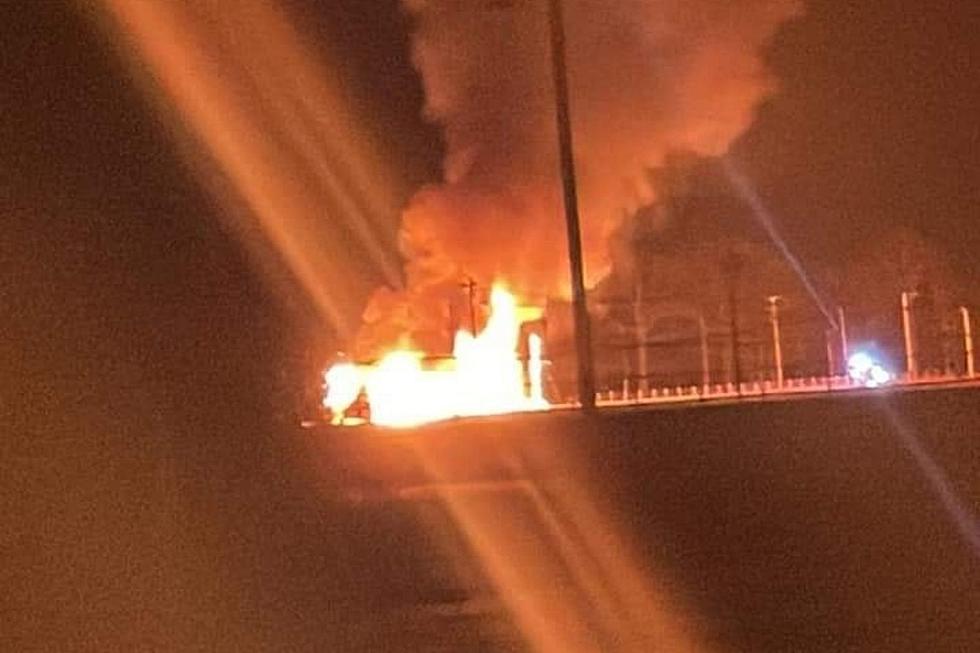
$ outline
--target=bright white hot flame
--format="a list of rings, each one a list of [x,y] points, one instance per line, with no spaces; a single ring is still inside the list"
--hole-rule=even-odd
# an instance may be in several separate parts
[[[530,335],[528,343],[529,357],[527,375],[517,353],[522,319],[534,313],[518,307],[515,297],[501,287],[494,287],[490,299],[491,312],[484,330],[476,335],[460,329],[455,336],[453,358],[434,369],[425,369],[422,363],[423,353],[402,350],[389,353],[376,365],[359,369],[356,390],[351,393],[350,386],[353,378],[342,362],[327,371],[328,397],[336,400],[323,402],[335,415],[342,414],[354,401],[363,386],[368,397],[372,423],[385,426],[404,427],[461,416],[491,415],[548,408],[542,392],[542,344],[539,335]],[[331,378],[336,378],[341,387],[334,393]],[[343,399],[350,399],[344,406]]]
[[[382,425],[407,427],[452,416],[443,414],[445,409],[435,399],[451,390],[452,384],[446,372],[422,369],[420,352],[396,351],[385,356],[377,366],[367,370],[365,384],[371,412],[371,422]]]
[[[364,382],[363,375],[355,364],[347,362],[342,362],[336,364],[324,373],[325,394],[323,400],[323,406],[331,411],[333,423],[338,424],[342,422],[344,412],[357,398]]]

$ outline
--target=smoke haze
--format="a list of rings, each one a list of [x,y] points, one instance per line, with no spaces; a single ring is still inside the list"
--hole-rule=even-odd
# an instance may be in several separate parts
[[[484,284],[501,280],[529,301],[540,301],[545,295],[566,294],[568,270],[560,193],[546,1],[404,0],[415,22],[414,61],[425,87],[427,117],[442,127],[446,149],[443,183],[421,189],[404,212],[399,242],[406,261],[406,289],[378,291],[367,308],[358,349],[368,355],[406,335],[417,345],[426,347],[425,333],[446,329],[447,296],[465,274]],[[629,213],[655,199],[647,176],[672,152],[685,151],[707,156],[721,155],[751,124],[757,105],[775,90],[775,82],[766,70],[761,52],[778,27],[801,11],[797,0],[565,0],[570,92],[587,280],[595,283],[609,268],[607,239]]]

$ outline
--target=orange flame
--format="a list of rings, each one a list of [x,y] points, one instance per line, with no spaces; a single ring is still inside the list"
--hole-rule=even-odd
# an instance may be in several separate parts
[[[388,353],[376,365],[359,367],[346,362],[336,364],[325,372],[326,392],[323,404],[334,414],[334,423],[343,423],[342,416],[364,389],[370,403],[372,423],[392,427],[408,427],[455,417],[489,415],[545,409],[550,405],[544,398],[542,388],[542,344],[539,336],[532,334],[528,340],[529,361],[526,369],[517,354],[521,322],[540,314],[540,310],[519,308],[515,296],[496,285],[490,296],[491,313],[484,330],[476,335],[460,329],[456,334],[452,358],[432,369],[423,368],[421,351],[398,350]]]

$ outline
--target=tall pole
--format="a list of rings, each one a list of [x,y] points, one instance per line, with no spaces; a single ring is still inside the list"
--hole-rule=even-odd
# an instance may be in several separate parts
[[[709,359],[708,332],[705,318],[703,314],[699,314],[699,328],[701,355],[702,387],[706,392],[710,384],[710,366]]]
[[[773,343],[774,359],[777,388],[782,388],[784,384],[784,375],[780,328],[778,303],[781,297],[776,295],[768,297]]]
[[[579,401],[584,410],[592,410],[595,405],[594,369],[592,351],[589,316],[586,302],[576,180],[575,174],[565,47],[565,32],[562,0],[549,0],[549,17],[551,41],[551,52],[556,102],[556,118],[559,141],[560,157],[572,290],[573,314],[578,365],[578,379]]]
[[[643,279],[643,270],[637,272],[634,290],[634,303],[633,307],[635,327],[635,335],[638,347],[637,357],[639,381],[638,390],[642,393],[646,393],[648,386],[648,360],[646,342],[647,338],[646,319],[643,303],[644,284]]]
[[[732,367],[737,397],[742,397],[741,385],[742,377],[737,299],[738,280],[741,273],[742,261],[736,252],[732,249],[725,258],[723,273],[727,276],[729,293],[728,302],[730,325]]]
[[[849,348],[846,323],[845,315],[843,307],[839,306],[837,310],[838,322],[838,327],[842,357],[842,366],[846,367],[849,356]]]
[[[976,376],[974,350],[974,346],[972,334],[971,316],[968,308],[963,305],[960,309],[962,319],[964,339],[964,348],[966,364],[966,373],[969,378],[973,378]]]
[[[902,321],[906,359],[906,369],[909,379],[914,379],[917,375],[917,370],[915,346],[912,329],[911,304],[911,300],[914,294],[904,290],[901,295]]]

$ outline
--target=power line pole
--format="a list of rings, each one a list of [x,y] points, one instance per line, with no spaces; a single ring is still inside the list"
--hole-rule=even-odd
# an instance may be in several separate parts
[[[638,380],[638,390],[642,393],[646,393],[648,389],[648,355],[646,343],[647,335],[645,307],[643,303],[644,285],[644,272],[641,268],[636,274],[634,289],[633,315],[635,326],[635,336],[638,348],[637,352]]]
[[[827,367],[827,386],[829,391],[832,388],[833,380],[835,374],[834,353],[834,349],[832,345],[832,330],[829,329],[825,331],[825,343]]]
[[[565,44],[566,39],[562,4],[562,0],[549,0],[549,16],[554,84],[556,104],[556,121],[558,130],[561,170],[571,277],[574,327],[578,366],[579,402],[584,409],[590,410],[595,407],[594,369],[589,318],[585,290],[577,192],[571,124]]]
[[[769,305],[770,319],[772,331],[775,371],[777,387],[781,389],[784,384],[784,379],[783,360],[782,353],[778,303],[781,299],[779,295],[774,295],[767,298]]]
[[[901,295],[902,321],[906,359],[906,369],[909,379],[915,379],[918,374],[914,339],[912,328],[911,301],[915,296],[914,292],[903,291]]]
[[[842,366],[846,367],[849,356],[849,347],[845,315],[843,306],[839,306],[837,310],[838,322],[838,328],[840,339],[840,343],[842,355]]]
[[[723,274],[727,277],[729,291],[728,304],[730,324],[732,367],[737,397],[742,397],[742,376],[739,327],[738,320],[738,282],[743,262],[741,258],[734,250],[730,250],[726,256],[723,265]]]
[[[969,310],[966,306],[961,306],[960,311],[962,319],[964,339],[964,346],[966,365],[966,373],[969,378],[976,377],[974,350],[974,346],[972,333],[971,316]]]

